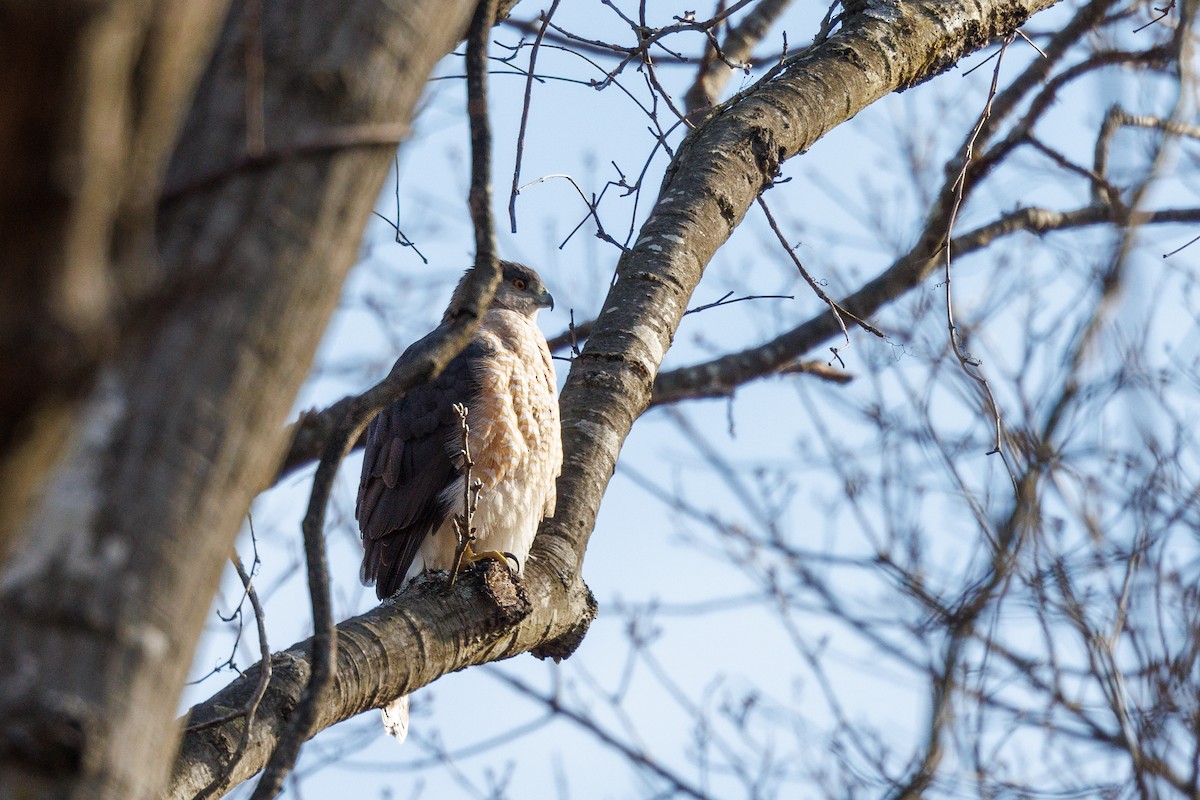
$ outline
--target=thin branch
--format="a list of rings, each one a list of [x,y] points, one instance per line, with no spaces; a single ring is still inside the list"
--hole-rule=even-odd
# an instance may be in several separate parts
[[[185,727],[184,733],[201,730],[244,717],[252,717],[270,678],[269,663],[256,682],[256,688],[249,701],[240,708],[218,717]],[[243,584],[246,596],[250,601],[255,614],[259,640],[260,658],[269,659],[270,651],[266,637],[265,616],[255,589],[253,588],[250,575],[246,571],[238,554],[234,553],[231,560]]]
[[[1182,245],[1162,255],[1164,259],[1175,255],[1199,241],[1200,241],[1200,234]]]
[[[460,571],[463,559],[475,537],[474,517],[483,483],[477,479],[473,480],[473,471],[474,463],[470,448],[470,428],[468,422],[469,409],[464,404],[454,403],[453,408],[460,422],[461,447],[459,453],[463,467],[463,513],[454,515],[453,524],[457,539],[457,543],[449,580],[452,586]]]
[[[596,236],[624,251],[628,248],[607,233],[598,215],[597,207],[603,194],[599,197],[594,197],[590,200],[573,177],[564,173],[555,173],[543,176],[527,183],[518,189],[518,194],[531,186],[553,179],[562,179],[571,184],[588,208],[588,212],[576,230],[584,223],[589,215],[595,222],[597,227]],[[560,245],[560,249],[567,242],[565,241]],[[566,239],[569,240],[574,231]]]
[[[802,276],[812,289],[819,299],[829,307],[843,333],[847,345],[851,344],[848,333],[842,318],[844,316],[849,318],[865,330],[880,338],[887,338],[885,334],[877,328],[849,311],[830,298],[823,288],[808,272],[785,237],[766,203],[764,198],[760,195],[757,199],[757,203],[764,213],[772,230]]]
[[[253,693],[241,708],[222,716],[186,727],[183,732],[189,733],[224,724],[240,718],[244,718],[240,736],[233,753],[225,763],[220,772],[205,789],[196,795],[196,800],[219,796],[225,792],[229,785],[232,768],[244,755],[255,720],[255,716],[269,685],[272,673],[269,646],[265,624],[265,615],[250,575],[246,570],[239,555],[235,553],[231,559],[254,610],[258,635],[261,668],[258,672]]]
[[[336,679],[336,629],[333,625],[324,542],[325,513],[338,467],[369,420],[418,381],[397,387],[390,376],[369,394],[375,402],[363,404],[351,403],[333,437],[328,441],[314,479],[310,500],[302,525],[313,614],[312,668],[305,688],[250,800],[268,800],[278,793],[303,744],[313,733],[321,701]],[[466,317],[457,350],[463,348],[500,279],[490,205],[490,130],[487,124],[486,74],[487,37],[495,15],[496,0],[482,0],[472,20],[468,40],[468,113],[471,121],[472,175],[469,200],[477,247],[475,268],[464,283],[466,309],[449,308],[444,322],[453,322],[456,315]],[[417,352],[405,361],[407,367],[420,360]]]
[[[487,85],[487,54],[488,36],[495,19],[497,0],[480,0],[468,34],[466,66],[468,75],[467,84],[468,95],[467,108],[470,124],[472,171],[468,202],[474,229],[476,248],[475,266],[490,271],[496,270],[497,253],[494,222],[491,205],[492,184],[491,173],[491,152],[492,140],[489,116]]]
[[[542,14],[541,23],[531,49],[527,71],[527,77],[516,147],[515,164],[508,208],[512,234],[517,233],[516,206],[521,166],[523,157],[525,136],[528,120],[537,55],[551,19],[561,0],[553,0],[549,10]]]
[[[1107,202],[1120,203],[1120,194],[1119,189],[1102,176],[1091,170],[1073,162],[1063,154],[1046,144],[1032,134],[1027,138],[1028,144],[1051,160],[1063,169],[1085,178],[1091,186],[1095,197],[1097,192],[1102,192]]]
[[[573,308],[571,314],[571,320],[567,330],[549,339],[547,343],[551,352],[557,352],[570,346],[573,355],[578,355],[578,344],[590,335],[594,320],[578,323],[574,323]]]
[[[950,345],[963,372],[980,387],[990,407],[994,423],[995,435],[992,453],[1000,455],[1016,490],[1016,478],[1003,447],[1003,422],[1001,412],[989,382],[980,370],[981,362],[965,351],[955,322],[951,276],[953,247],[952,234],[964,198],[967,182],[967,174],[974,152],[976,140],[991,116],[993,104],[998,92],[999,77],[1004,55],[1015,36],[1011,34],[1004,40],[998,54],[985,106],[962,151],[961,157],[961,169],[954,185],[955,195],[948,217],[945,236],[946,244],[944,251],[944,284],[945,314]]]
[[[1171,0],[1163,7],[1154,7],[1155,12],[1159,12],[1159,16],[1153,18],[1146,23],[1133,30],[1133,33],[1138,33],[1147,28],[1160,22],[1167,17],[1176,5],[1176,0]]]
[[[395,173],[394,180],[396,218],[395,222],[374,211],[371,212],[387,223],[394,231],[394,242],[404,247],[411,248],[427,266],[428,260],[411,239],[405,235],[399,225],[401,216],[399,158],[397,154],[393,159]]]
[[[684,313],[685,316],[691,314],[702,312],[710,309],[750,300],[769,299],[782,299],[795,300],[794,295],[750,295],[739,297],[733,297],[734,291],[729,291],[716,301],[688,309]]]

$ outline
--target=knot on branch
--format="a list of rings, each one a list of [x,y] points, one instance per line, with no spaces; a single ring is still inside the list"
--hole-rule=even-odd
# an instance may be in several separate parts
[[[580,646],[598,612],[598,605],[589,588],[580,580],[575,591],[582,592],[583,610],[565,633],[532,649],[531,654],[540,659],[553,659],[556,663],[570,657]]]
[[[771,127],[763,125],[756,125],[750,138],[749,143],[757,167],[761,173],[764,189],[773,185],[780,172],[780,166],[787,156],[786,148],[780,143],[776,132]]]
[[[280,716],[286,720],[299,703],[308,683],[312,667],[307,654],[302,655],[289,650],[273,654],[271,658],[271,671],[270,692],[279,692],[277,700]],[[257,673],[262,667],[257,665],[228,687],[231,693],[226,699],[243,706],[253,690]],[[191,724],[199,722],[188,719]]]
[[[519,623],[532,612],[532,606],[520,581],[507,564],[486,557],[463,568],[451,583],[449,570],[438,570],[426,572],[416,577],[400,593],[383,601],[383,605],[421,604],[423,597],[447,599],[453,598],[448,605],[443,605],[444,613],[454,613],[450,609],[460,600],[472,609],[489,609],[484,633],[489,634],[507,629]]]
[[[520,581],[505,563],[487,559],[476,563],[467,573],[477,573],[479,582],[478,589],[497,611],[496,622],[497,629],[506,629],[522,621],[532,610],[532,606]]]

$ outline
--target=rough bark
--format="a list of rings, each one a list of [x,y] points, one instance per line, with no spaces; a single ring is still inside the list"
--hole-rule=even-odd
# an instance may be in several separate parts
[[[568,566],[549,558],[530,561],[522,587],[515,584],[505,569],[495,562],[484,562],[461,576],[451,592],[441,576],[416,582],[401,596],[338,626],[337,678],[331,696],[335,699],[322,708],[316,724],[320,730],[424,686],[448,672],[530,651],[549,640],[569,639],[595,615],[594,601],[581,582],[564,580]],[[241,757],[233,760],[245,721],[241,719],[187,733],[167,796],[173,800],[191,799],[215,784],[216,794],[251,777],[266,761],[307,682],[310,662],[307,655],[310,639],[273,656],[270,689],[257,712],[249,741]],[[243,708],[255,687],[261,665],[256,665],[211,699],[190,711],[188,725],[200,725],[231,710]],[[565,655],[563,651],[544,652],[549,658]]]
[[[1082,6],[1070,21],[1044,43],[1043,57],[1035,60],[989,104],[990,113],[977,130],[970,132],[926,214],[924,226],[910,250],[885,271],[840,302],[840,306],[861,319],[867,319],[883,306],[921,283],[939,264],[951,229],[951,215],[986,176],[1029,132],[1028,121],[1036,119],[1057,94],[1055,86],[1069,71],[1045,86],[1024,113],[1025,123],[1015,125],[993,149],[987,145],[999,126],[1026,99],[1029,92],[1046,81],[1054,68],[1076,42],[1094,28],[1113,5],[1111,0],[1098,0]],[[742,383],[781,371],[808,350],[843,330],[832,313],[823,313],[767,342],[739,352],[725,354],[708,362],[679,368],[661,374],[656,378],[652,403],[671,403],[687,398],[729,396]],[[1026,229],[1041,231],[1111,220],[1123,213],[1117,203],[1094,219],[1088,213],[1051,220],[1046,214],[1032,213]],[[1112,50],[1100,60],[1145,65],[1166,63],[1170,54],[1161,47],[1126,56]],[[1019,226],[989,233],[988,226],[958,239],[952,251],[960,255],[987,244],[991,237],[1014,232]],[[963,162],[969,149],[976,154],[970,163]],[[1020,219],[1020,215],[1008,218],[1008,225]]]
[[[559,482],[557,514],[540,529],[523,587],[531,607],[516,620],[496,626],[504,606],[495,602],[465,603],[432,590],[409,593],[400,601],[343,624],[338,687],[321,717],[332,724],[465,665],[530,651],[555,657],[570,654],[589,618],[574,617],[589,605],[578,572],[605,489],[630,426],[649,405],[653,380],[705,265],[736,226],[760,191],[774,179],[780,162],[809,148],[818,138],[887,93],[915,85],[952,65],[958,58],[1011,31],[1054,0],[997,0],[968,3],[929,1],[876,4],[850,20],[838,35],[790,63],[769,81],[716,110],[681,147],[664,180],[657,203],[638,240],[618,264],[618,276],[581,355],[575,360],[561,399],[565,462]],[[185,736],[184,757],[176,771],[174,797],[185,797],[221,769],[211,759],[228,758],[242,722],[233,721]],[[259,770],[293,692],[291,679],[267,690],[270,700],[259,712],[255,741],[235,767],[239,777]],[[192,720],[208,719],[237,704],[237,684],[192,710]],[[301,644],[283,658],[294,670],[304,670]],[[460,610],[445,617],[445,602]],[[372,631],[359,643],[363,624]]]
[[[201,3],[177,0],[155,4],[140,0],[38,3],[4,0],[0,10],[0,156],[0,276],[0,564],[10,552],[41,484],[65,447],[78,406],[87,393],[97,367],[112,354],[152,278],[153,201],[195,84],[207,57],[226,4],[225,0]]]
[[[603,492],[633,421],[648,407],[654,378],[705,266],[743,218],[752,201],[774,180],[781,162],[805,151],[825,134],[886,94],[914,86],[949,68],[963,56],[1016,29],[1034,12],[1053,5],[1055,0],[999,0],[972,2],[936,0],[924,2],[878,2],[847,20],[837,35],[790,61],[775,77],[716,109],[682,144],[666,173],[656,204],[634,245],[619,261],[617,280],[598,316],[583,353],[575,360],[561,399],[566,458],[558,496],[568,498],[541,534],[564,537],[582,559]]]
[[[404,126],[433,64],[461,37],[473,3],[412,0],[403,3],[262,3],[264,148],[247,154],[244,9],[233,8],[176,151],[159,220],[160,266],[154,276],[153,301],[141,307],[137,326],[74,418],[84,423],[0,580],[0,796],[118,798],[158,797],[166,783],[177,741],[174,707],[222,567],[250,500],[277,468],[285,416],[305,374]],[[147,134],[151,149],[170,146]]]

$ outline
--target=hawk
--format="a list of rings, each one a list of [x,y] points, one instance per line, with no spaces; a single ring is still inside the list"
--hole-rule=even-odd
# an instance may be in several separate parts
[[[513,555],[522,570],[540,520],[554,513],[556,498],[555,482],[561,468],[562,456],[555,372],[546,339],[536,324],[537,311],[554,303],[536,271],[515,262],[501,261],[502,279],[473,339],[434,381],[413,389],[387,407],[369,424],[356,510],[364,548],[361,577],[365,585],[374,584],[380,600],[392,596],[410,579],[427,570],[452,569],[457,543],[452,519],[464,511],[464,468],[460,420],[455,404],[467,407],[473,478],[483,483],[472,522],[477,531],[477,550]],[[402,741],[407,730],[407,696],[384,708],[385,728]],[[406,350],[398,364],[410,356]]]

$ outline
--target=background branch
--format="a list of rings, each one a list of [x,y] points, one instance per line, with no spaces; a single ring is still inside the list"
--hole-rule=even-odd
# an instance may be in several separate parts
[[[418,601],[411,592],[394,612],[387,606],[365,616],[381,625],[376,635],[390,638],[385,652],[393,654],[379,670],[346,670],[367,692],[344,704],[340,688],[322,711],[318,726],[344,713],[380,705],[466,663],[463,658],[488,660],[532,649],[536,654],[563,657],[576,647],[592,616],[578,574],[599,506],[622,444],[634,421],[649,404],[652,381],[706,263],[762,189],[773,181],[780,159],[804,151],[817,138],[887,92],[915,83],[945,65],[921,59],[928,50],[964,54],[1046,3],[1030,1],[1014,16],[1012,3],[983,3],[975,18],[943,17],[937,3],[915,3],[901,7],[909,33],[900,47],[888,23],[866,15],[846,21],[843,31],[810,51],[695,131],[679,150],[660,191],[660,197],[635,246],[620,259],[617,279],[581,355],[576,359],[561,398],[565,460],[559,483],[556,516],[543,522],[532,551],[524,587],[533,605],[529,617],[508,613],[497,627],[490,603],[447,611],[431,626],[415,615],[424,605],[466,602],[458,596]],[[196,745],[188,741],[175,785],[191,785],[188,753]],[[239,769],[254,771],[264,751],[253,748]],[[449,637],[458,647],[448,651],[429,646],[429,637]],[[847,48],[856,51],[866,64],[846,59]],[[841,92],[845,101],[829,102],[829,92]]]

